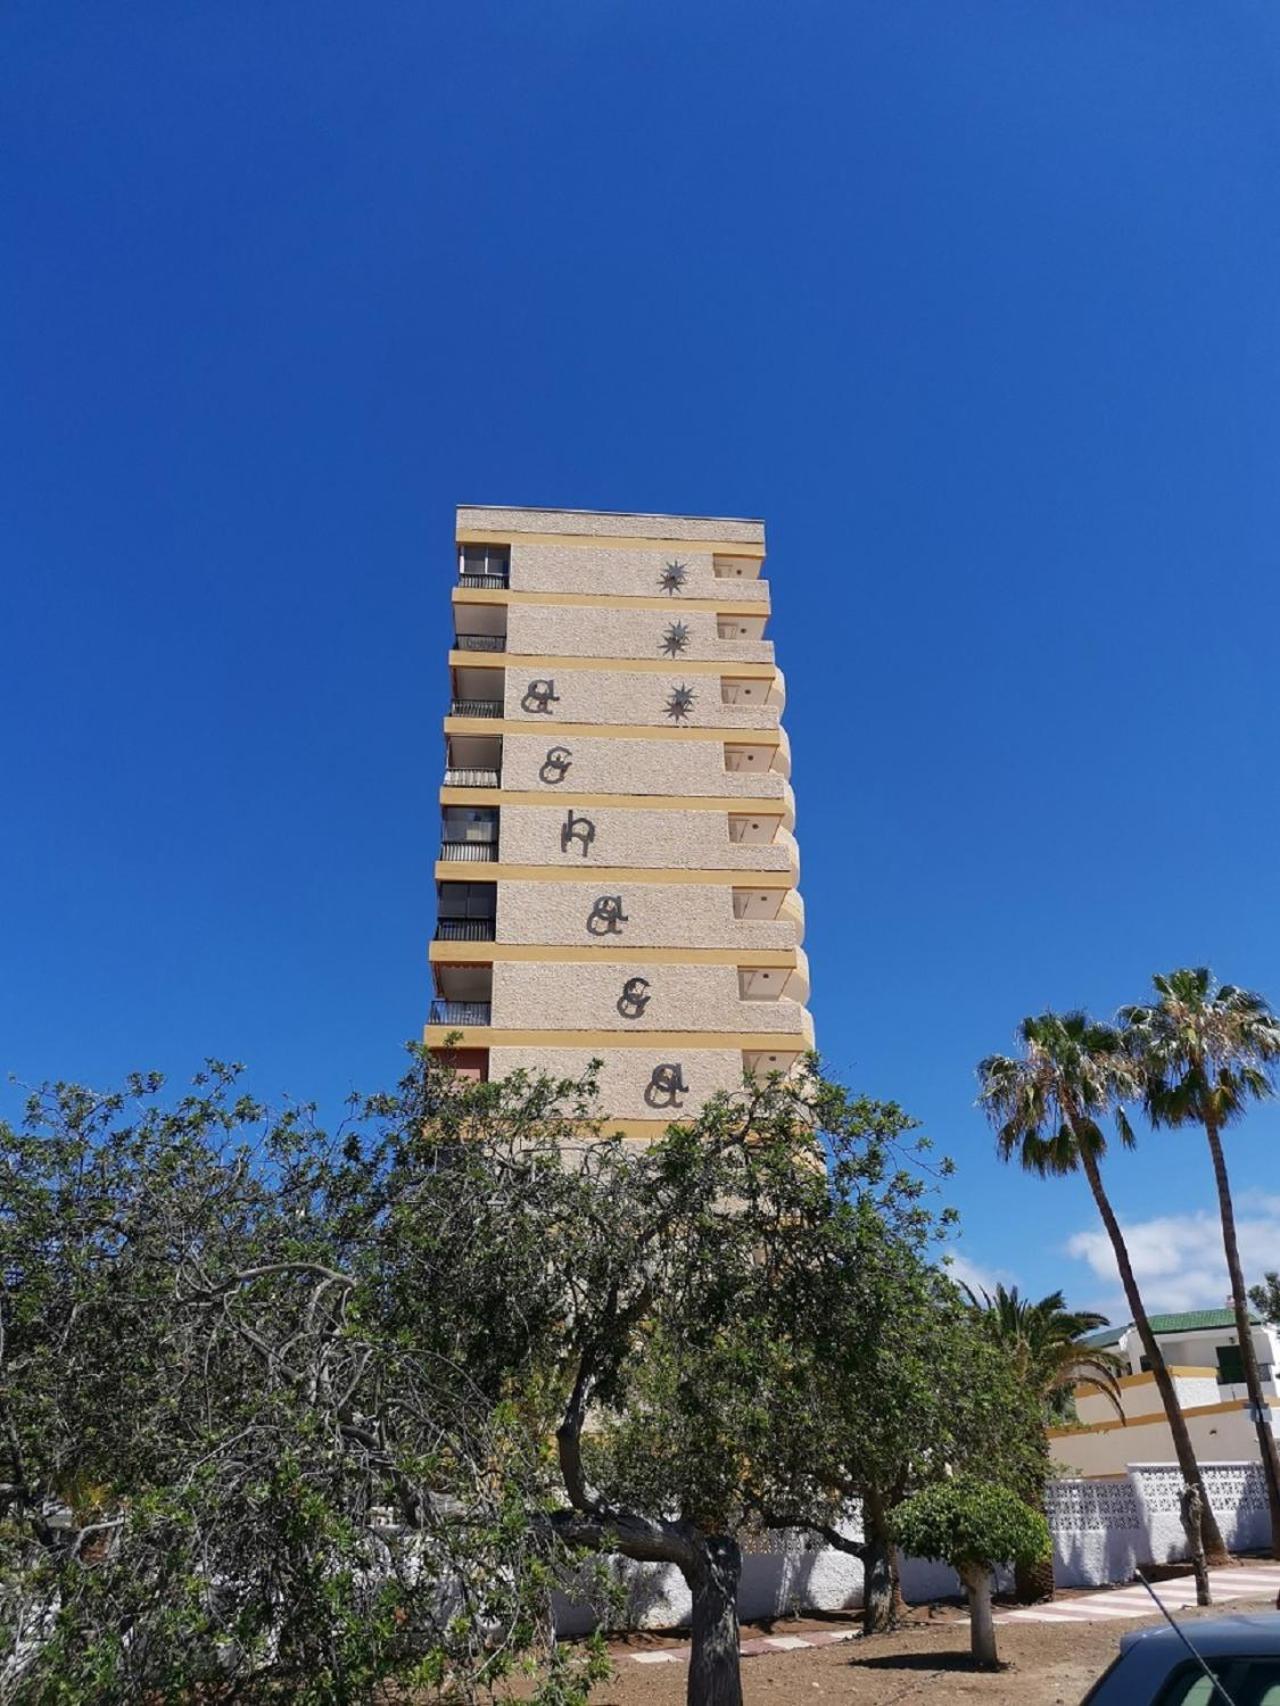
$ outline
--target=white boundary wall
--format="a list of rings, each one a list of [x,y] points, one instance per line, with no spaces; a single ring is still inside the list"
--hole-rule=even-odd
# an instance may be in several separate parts
[[[1046,1511],[1053,1540],[1055,1582],[1062,1587],[1100,1586],[1132,1580],[1136,1566],[1185,1560],[1187,1548],[1180,1517],[1181,1475],[1175,1463],[1132,1464],[1123,1479],[1052,1481],[1046,1490]],[[744,1553],[738,1612],[746,1620],[809,1612],[852,1610],[861,1605],[863,1570],[859,1560],[832,1547],[811,1545],[803,1532],[770,1535],[760,1548]],[[1257,1463],[1201,1463],[1206,1489],[1229,1550],[1261,1549],[1269,1545],[1269,1523],[1262,1471]],[[621,1578],[629,1584],[629,1626],[639,1628],[669,1628],[689,1623],[690,1594],[679,1572],[669,1567],[617,1563]],[[954,1572],[934,1562],[908,1558],[901,1563],[902,1592],[909,1604],[959,1596],[962,1590]],[[582,1633],[592,1625],[589,1608],[565,1601],[559,1619],[562,1634]],[[856,1519],[848,1527],[852,1538],[860,1533]],[[1007,1585],[1009,1572],[999,1571],[1000,1584]]]

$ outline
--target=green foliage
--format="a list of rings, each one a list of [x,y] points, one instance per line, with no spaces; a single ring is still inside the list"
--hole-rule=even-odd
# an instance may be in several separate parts
[[[1242,1117],[1251,1101],[1268,1098],[1273,1092],[1272,1074],[1280,1053],[1280,1022],[1263,997],[1232,985],[1219,984],[1207,968],[1183,968],[1153,978],[1154,1002],[1126,1007],[1120,1013],[1125,1042],[1140,1079],[1144,1105],[1153,1125],[1175,1127],[1191,1123],[1220,1129]]]
[[[1269,1271],[1264,1274],[1263,1283],[1249,1288],[1249,1299],[1263,1320],[1273,1326],[1280,1327],[1280,1273]]]
[[[1128,1367],[1116,1352],[1082,1343],[1084,1336],[1110,1324],[1107,1318],[1093,1311],[1067,1311],[1061,1290],[1034,1301],[1021,1297],[1016,1287],[1007,1289],[1000,1283],[993,1294],[962,1287],[978,1320],[1008,1355],[1017,1379],[1031,1389],[1040,1400],[1044,1422],[1059,1424],[1074,1413],[1073,1396],[1076,1383],[1089,1379],[1109,1400],[1118,1416],[1124,1414],[1118,1382]]]
[[[1100,1120],[1112,1114],[1122,1141],[1130,1146],[1134,1138],[1121,1104],[1136,1089],[1137,1077],[1120,1032],[1077,1011],[1062,1014],[1047,1012],[1023,1020],[1018,1033],[1024,1049],[1021,1057],[989,1056],[979,1063],[980,1102],[994,1125],[1002,1159],[1019,1158],[1023,1166],[1042,1175],[1065,1175],[1102,1158],[1107,1144]]]
[[[532,1662],[545,1702],[572,1706],[601,1672],[601,1650],[553,1643],[550,1599],[597,1553],[676,1563],[700,1594],[713,1578],[729,1619],[739,1533],[780,1518],[815,1526],[836,1521],[856,1494],[887,1504],[960,1465],[1030,1487],[1040,1470],[1025,1442],[1027,1395],[933,1260],[951,1217],[933,1208],[936,1168],[900,1108],[852,1095],[817,1074],[743,1087],[641,1151],[610,1134],[597,1117],[594,1083],[521,1073],[486,1084],[465,1083],[419,1051],[398,1089],[353,1106],[350,1123],[331,1137],[300,1107],[274,1117],[240,1092],[236,1069],[215,1066],[170,1107],[153,1077],[108,1097],[60,1084],[34,1099],[24,1131],[4,1134],[0,1165],[0,1666],[14,1701],[108,1702],[232,1690],[238,1700],[366,1701],[395,1686],[471,1697]]]
[[[912,1555],[940,1560],[963,1572],[970,1568],[989,1568],[1001,1563],[1036,1563],[1050,1555],[1051,1542],[1046,1520],[1009,1490],[971,1476],[960,1476],[935,1484],[905,1501],[894,1514],[894,1529],[901,1546]]]

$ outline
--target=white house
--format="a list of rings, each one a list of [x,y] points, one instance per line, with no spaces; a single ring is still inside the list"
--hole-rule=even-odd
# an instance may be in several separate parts
[[[1169,1369],[1197,1458],[1204,1462],[1258,1460],[1256,1430],[1249,1409],[1233,1312],[1229,1308],[1152,1316],[1150,1321]],[[1128,1370],[1119,1380],[1124,1417],[1121,1421],[1107,1395],[1090,1381],[1081,1382],[1076,1389],[1077,1424],[1047,1429],[1053,1460],[1071,1473],[1088,1477],[1121,1476],[1129,1464],[1173,1461],[1174,1453],[1167,1421],[1135,1327],[1130,1324],[1089,1336],[1090,1347],[1114,1349]],[[1254,1317],[1252,1334],[1271,1428],[1280,1438],[1280,1391],[1275,1380],[1280,1361],[1280,1334]]]

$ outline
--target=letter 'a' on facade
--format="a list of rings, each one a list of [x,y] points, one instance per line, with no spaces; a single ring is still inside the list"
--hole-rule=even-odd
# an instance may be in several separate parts
[[[497,1078],[519,1068],[577,1077],[596,1058],[609,1127],[637,1140],[659,1135],[673,1118],[692,1116],[715,1090],[739,1088],[743,1074],[790,1070],[813,1042],[788,741],[781,723],[786,688],[766,634],[770,611],[763,524],[752,520],[462,506],[457,513],[453,625],[436,884],[437,922],[429,949],[434,993],[424,1040],[449,1056],[462,1073]]]

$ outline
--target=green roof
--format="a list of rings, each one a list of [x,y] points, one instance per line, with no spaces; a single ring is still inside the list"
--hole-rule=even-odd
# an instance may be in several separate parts
[[[1158,1336],[1188,1332],[1233,1329],[1235,1325],[1234,1311],[1229,1308],[1151,1315],[1149,1319],[1153,1333]],[[1087,1336],[1082,1342],[1094,1348],[1101,1348],[1118,1343],[1120,1338],[1131,1328],[1132,1322],[1116,1327],[1112,1327]],[[1261,1318],[1252,1313],[1249,1318],[1252,1324],[1260,1324]]]

